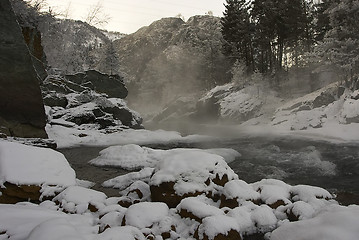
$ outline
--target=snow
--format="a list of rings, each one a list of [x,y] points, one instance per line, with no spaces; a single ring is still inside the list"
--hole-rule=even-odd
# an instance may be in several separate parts
[[[275,229],[276,225],[278,221],[272,210],[269,206],[265,205],[261,205],[261,206],[256,207],[252,213],[251,214],[251,218],[255,225],[259,230],[260,231],[267,232],[271,230]]]
[[[157,186],[164,182],[175,182],[174,189],[178,195],[182,195],[189,192],[193,193],[197,191],[202,191],[206,188],[205,181],[209,178],[213,179],[217,174],[220,178],[227,173],[229,179],[238,179],[238,176],[228,166],[222,157],[217,155],[212,154],[201,151],[192,150],[188,149],[189,150],[174,152],[161,160],[158,164],[155,172],[150,181],[150,185],[154,185]]]
[[[14,205],[4,204],[0,204],[0,232],[6,232],[10,240],[35,239],[41,240],[44,239],[49,239],[49,235],[53,239],[83,239],[82,236],[84,236],[95,233],[98,229],[93,224],[93,219],[87,216],[73,215],[68,215],[61,212],[53,211],[37,205],[26,203],[28,204],[18,204]]]
[[[138,145],[132,144],[121,146],[112,146],[105,149],[101,151],[99,157],[96,158],[90,161],[91,164],[98,166],[114,166],[123,168],[129,170],[133,170],[148,167],[152,168],[156,166],[158,162],[171,155],[185,153],[186,151],[212,153],[221,156],[228,162],[234,161],[233,160],[241,155],[238,152],[232,149],[223,148],[209,149],[204,150],[198,149],[181,149],[161,150],[153,149],[146,147],[142,147]]]
[[[143,202],[130,206],[128,209],[125,215],[126,224],[132,226],[137,227],[141,229],[143,228],[147,228],[151,226],[155,223],[159,223],[162,220],[169,215],[169,210],[168,206],[164,203],[158,202]]]
[[[223,195],[228,199],[233,199],[238,198],[238,199],[243,201],[250,200],[255,200],[259,199],[260,195],[260,194],[253,189],[250,185],[245,182],[241,180],[234,180],[225,184],[223,190]]]
[[[359,234],[358,221],[359,223],[359,207],[355,205],[345,207],[334,205],[329,206],[316,216],[314,218],[290,223],[286,223],[282,225],[271,234],[271,240],[313,240],[311,239],[320,240],[335,240],[339,239],[344,240],[353,240],[358,238]]]
[[[68,212],[75,213],[82,213],[87,212],[90,204],[94,206],[98,209],[103,206],[105,201],[107,197],[104,193],[90,189],[85,188],[78,186],[70,186],[53,199],[54,201],[58,201],[61,205],[62,208]]]
[[[202,197],[189,197],[184,199],[183,199],[177,207],[178,212],[179,211],[184,210],[191,213],[197,217],[202,219],[206,217],[213,216],[224,215],[224,212],[217,207],[211,205],[205,202],[200,198]]]
[[[146,239],[139,229],[136,228],[131,226],[124,226],[120,227],[112,227],[106,230],[106,231],[99,235],[99,237],[95,239],[102,240],[115,240],[119,239],[119,235],[121,240],[135,240],[133,239],[140,240],[144,240]]]
[[[245,206],[241,206],[230,210],[227,215],[228,216],[233,217],[237,222],[238,226],[242,233],[253,233],[256,231],[253,220],[252,221],[251,214],[251,210],[249,207]]]
[[[110,179],[106,181],[102,184],[102,186],[116,188],[120,190],[124,190],[134,182],[140,180],[144,181],[145,182],[149,182],[151,176],[154,170],[154,168],[150,168],[146,167],[138,172],[133,172]]]
[[[22,144],[10,142],[0,141],[0,185],[1,185],[7,182],[19,185],[53,185],[63,187],[71,186],[76,184],[76,178],[74,170],[70,166],[66,159],[62,154],[51,149],[28,146]]]
[[[359,100],[349,99],[344,102],[343,107],[341,114],[342,117],[348,119],[355,118],[359,116]]]
[[[285,204],[289,202],[290,194],[290,190],[291,186],[279,180],[271,179],[264,179],[260,181],[252,184],[253,188],[258,189],[260,190],[260,194],[261,200],[267,204],[272,204],[279,200],[283,200]]]
[[[305,185],[296,185],[298,186],[293,186],[290,191],[292,195],[295,195],[292,197],[294,201],[301,200],[308,202],[312,199],[316,198],[331,199],[334,197],[326,190],[322,188],[313,186]]]
[[[207,235],[209,240],[210,239],[214,239],[215,236],[219,234],[227,235],[229,231],[233,230],[240,231],[239,227],[235,218],[223,215],[215,215],[217,216],[212,216],[205,218],[199,228],[199,235],[203,237],[203,234]]]
[[[57,196],[54,200],[57,201],[61,201],[72,202],[76,204],[80,204],[94,202],[104,202],[107,197],[104,193],[90,189],[85,188],[78,186],[71,186],[66,189]]]
[[[73,147],[78,146],[109,146],[114,145],[137,144],[165,143],[176,142],[183,142],[187,143],[190,142],[207,141],[214,138],[212,137],[196,135],[190,135],[183,138],[180,133],[173,131],[169,131],[159,130],[153,131],[141,129],[140,130],[126,129],[121,129],[120,131],[116,131],[112,133],[107,133],[104,131],[99,130],[90,126],[82,125],[78,128],[68,128],[63,126],[46,124],[46,131],[50,138],[55,140],[59,148]]]

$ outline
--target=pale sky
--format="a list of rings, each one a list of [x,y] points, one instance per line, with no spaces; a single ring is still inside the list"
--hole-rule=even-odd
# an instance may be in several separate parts
[[[173,17],[179,14],[182,14],[186,20],[193,15],[203,15],[212,10],[214,16],[222,16],[222,12],[224,11],[224,5],[225,0],[183,0],[179,1],[171,0],[100,0],[102,3],[104,12],[111,17],[109,23],[102,28],[112,31],[116,31],[124,33],[132,33],[139,29],[140,27],[149,25],[154,21],[166,17]],[[87,14],[90,7],[95,5],[100,1],[98,0],[47,0],[48,4],[57,11],[63,11],[70,8],[69,17],[74,19],[83,20]]]

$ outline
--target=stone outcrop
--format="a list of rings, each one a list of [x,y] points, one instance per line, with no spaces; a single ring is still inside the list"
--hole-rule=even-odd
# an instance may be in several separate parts
[[[104,74],[94,70],[90,70],[83,73],[78,73],[74,75],[66,75],[66,78],[72,82],[81,85],[85,85],[91,89],[99,93],[104,93],[111,97],[121,98],[123,99],[127,97],[128,93],[127,89],[124,83],[123,78],[117,75],[110,75]]]
[[[138,129],[143,128],[142,123],[142,119],[138,113],[128,108],[125,102],[121,99],[127,96],[127,90],[123,82],[121,77],[104,74],[93,70],[83,73],[79,73],[75,75],[69,75],[65,76],[57,75],[49,75],[44,81],[42,85],[42,90],[45,105],[51,107],[50,125],[61,125],[67,127],[73,127],[74,125],[91,124],[96,124],[101,129],[123,125],[131,128]]]
[[[46,123],[45,118],[45,114],[39,85],[36,72],[34,69],[29,51],[26,45],[20,28],[17,22],[10,3],[8,0],[0,1],[0,51],[1,53],[0,60],[0,121],[1,131],[10,136],[31,137],[35,137],[48,138],[44,128]]]

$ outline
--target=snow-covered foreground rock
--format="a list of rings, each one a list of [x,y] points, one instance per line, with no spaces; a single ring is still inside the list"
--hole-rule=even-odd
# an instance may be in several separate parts
[[[29,199],[36,202],[40,201],[44,198],[53,196],[68,186],[75,185],[75,172],[70,166],[66,159],[62,154],[51,149],[43,148],[33,147],[11,142],[0,141],[0,202],[16,202],[20,200],[25,200]]]
[[[122,191],[115,197],[108,197],[103,193],[76,185],[75,175],[64,157],[52,150],[33,147],[0,141],[0,178],[2,182],[0,200],[0,239],[82,239],[86,240],[101,239],[202,239],[269,239],[278,240],[311,239],[322,240],[335,239],[354,240],[358,235],[359,207],[355,205],[347,207],[339,206],[330,193],[322,188],[305,185],[292,186],[278,180],[266,179],[249,184],[241,180],[228,166],[224,158],[219,155],[196,149],[180,149],[170,150],[152,163],[153,168],[144,168],[139,172],[130,173],[117,179]],[[56,185],[57,191],[46,199],[28,200],[37,203],[22,202],[26,199],[18,199],[16,204],[5,204],[2,197],[7,190],[6,181],[10,181],[14,184],[34,184],[50,186]],[[123,150],[127,147],[140,150],[134,153],[134,159],[144,159],[149,158],[147,149],[134,145],[127,145]]]

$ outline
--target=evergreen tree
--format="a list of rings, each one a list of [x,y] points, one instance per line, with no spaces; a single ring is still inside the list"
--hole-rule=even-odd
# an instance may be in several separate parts
[[[315,40],[319,42],[323,40],[325,35],[331,28],[329,17],[330,10],[341,1],[339,0],[323,0],[317,4],[316,7],[316,24],[314,28],[315,28]]]
[[[359,0],[344,0],[335,5],[329,12],[330,29],[325,36],[322,43],[318,47],[323,58],[338,67],[342,70],[343,77],[347,82],[349,86],[354,86],[359,76],[359,23],[358,25],[359,17]]]
[[[224,48],[224,54],[232,58],[233,62],[238,59],[242,59],[245,63],[248,68],[253,70],[254,66],[253,56],[252,33],[253,25],[250,20],[249,7],[247,1],[243,0],[226,0],[226,2],[224,16],[221,20],[222,27],[221,31],[225,41]]]

